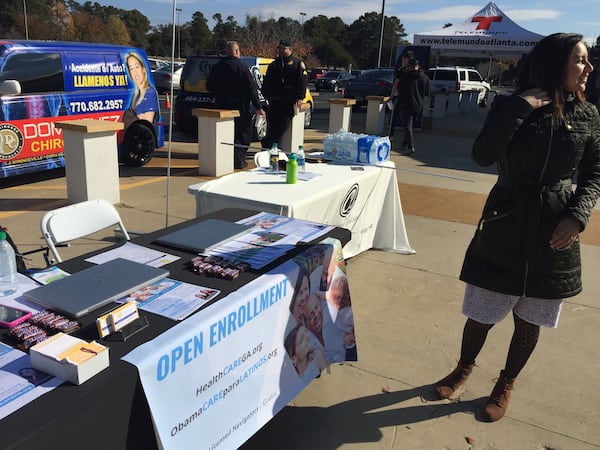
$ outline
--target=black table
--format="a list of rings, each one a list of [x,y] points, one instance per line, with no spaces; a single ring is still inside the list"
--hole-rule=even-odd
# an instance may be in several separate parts
[[[81,319],[82,328],[73,334],[87,340],[95,339],[110,348],[110,367],[79,386],[66,383],[26,405],[0,421],[0,449],[93,449],[106,450],[129,449],[144,450],[157,448],[150,412],[138,376],[137,369],[131,364],[121,361],[121,357],[140,345],[152,339],[179,322],[142,311],[150,325],[124,341],[103,341],[98,339],[95,319],[104,311],[100,310]],[[220,295],[202,308],[207,307],[306,249],[306,245],[313,245],[324,236],[310,243],[299,245],[284,256],[258,271],[249,269],[234,280],[226,280],[201,276],[189,271],[186,265],[194,255],[155,244],[155,240],[160,236],[208,218],[236,221],[255,214],[259,211],[239,209],[226,209],[151,233],[143,235],[132,241],[138,244],[180,256],[182,258],[164,267],[171,271],[170,278],[221,290]],[[83,260],[108,249],[78,257],[60,264],[61,268],[72,273],[93,265]],[[350,231],[336,227],[326,236],[336,238],[344,244],[350,240]],[[114,304],[104,310],[114,308]]]

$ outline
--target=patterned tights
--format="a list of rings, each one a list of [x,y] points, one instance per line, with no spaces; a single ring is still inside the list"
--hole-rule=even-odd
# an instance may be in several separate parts
[[[513,314],[515,327],[507,357],[504,372],[504,376],[508,378],[516,378],[525,365],[536,346],[539,336],[540,327],[524,320]],[[466,323],[463,332],[460,360],[463,366],[474,364],[476,358],[480,352],[485,342],[488,333],[494,324],[483,324],[469,318]]]

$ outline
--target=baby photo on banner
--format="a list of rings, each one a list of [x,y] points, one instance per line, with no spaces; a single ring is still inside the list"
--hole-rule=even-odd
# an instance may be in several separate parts
[[[357,361],[357,355],[353,317],[346,269],[341,247],[338,241],[328,243],[324,243],[312,247],[293,260],[299,267],[294,286],[294,290],[290,306],[290,317],[284,343],[285,350],[299,376],[307,383],[319,375],[328,364],[346,361]]]

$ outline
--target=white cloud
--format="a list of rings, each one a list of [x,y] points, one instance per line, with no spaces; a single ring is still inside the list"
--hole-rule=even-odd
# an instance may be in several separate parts
[[[515,10],[507,10],[503,12],[512,20],[515,21],[544,20],[552,20],[560,18],[562,16],[562,12],[556,10],[548,9],[519,9]]]

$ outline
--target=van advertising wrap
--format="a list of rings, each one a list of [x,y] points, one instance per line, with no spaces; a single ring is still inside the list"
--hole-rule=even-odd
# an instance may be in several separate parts
[[[154,87],[145,52],[140,49],[98,44],[30,41],[16,42],[0,41],[0,177],[60,167],[64,166],[62,129],[56,127],[54,123],[66,120],[85,119],[124,121],[124,111],[131,110],[135,127],[126,122],[127,128],[117,134],[120,160],[131,165],[141,165],[148,161],[154,149],[163,145],[163,134],[158,95]]]

